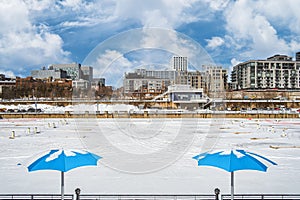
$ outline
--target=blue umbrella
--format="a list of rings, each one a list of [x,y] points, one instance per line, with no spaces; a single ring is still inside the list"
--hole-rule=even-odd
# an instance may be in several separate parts
[[[57,149],[55,150],[51,150],[36,160],[28,166],[28,170],[29,172],[39,170],[54,170],[61,171],[61,194],[63,200],[64,198],[64,172],[66,172],[72,169],[83,166],[96,166],[98,161],[101,157],[95,154],[82,150],[61,150]]]
[[[234,171],[243,170],[255,170],[267,172],[268,165],[277,165],[276,163],[260,155],[242,150],[232,150],[230,151],[223,151],[205,152],[193,157],[193,159],[196,159],[198,163],[198,166],[211,166],[223,169],[229,172],[231,172],[231,199],[233,200],[234,188]]]

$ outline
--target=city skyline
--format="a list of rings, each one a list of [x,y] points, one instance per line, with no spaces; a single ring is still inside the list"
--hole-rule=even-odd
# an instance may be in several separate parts
[[[263,2],[246,0],[235,1],[227,0],[211,1],[205,0],[181,1],[135,1],[131,0],[111,1],[84,1],[80,0],[74,1],[70,0],[56,1],[44,0],[40,1],[24,0],[14,0],[0,2],[1,17],[0,24],[2,28],[0,32],[1,41],[0,50],[0,72],[9,76],[27,76],[31,70],[52,64],[63,63],[83,63],[93,49],[109,39],[130,30],[153,27],[168,30],[172,35],[174,40],[164,40],[161,50],[152,52],[140,51],[124,53],[123,51],[106,49],[102,54],[100,66],[107,65],[106,61],[114,57],[118,57],[117,64],[123,66],[127,71],[153,60],[153,56],[158,60],[154,62],[163,65],[168,64],[169,60],[164,63],[161,58],[172,56],[167,47],[182,34],[203,48],[209,55],[216,65],[221,65],[228,70],[238,63],[253,59],[263,59],[275,54],[294,55],[300,48],[299,27],[294,25],[300,23],[299,5],[296,0],[280,1],[274,1],[268,0]],[[163,43],[157,38],[149,38],[145,43]],[[94,73],[95,78],[103,73],[102,68],[96,67]],[[115,75],[117,71],[105,70],[109,77]],[[179,50],[181,44],[174,47]],[[120,70],[120,75],[124,72]]]

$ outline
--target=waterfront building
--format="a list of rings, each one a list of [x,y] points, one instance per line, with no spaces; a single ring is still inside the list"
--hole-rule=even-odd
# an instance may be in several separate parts
[[[189,85],[170,85],[172,86],[168,86],[168,90],[162,94],[159,95],[154,98],[155,101],[162,102],[171,102],[178,105],[177,106],[178,108],[189,109],[196,110],[194,109],[203,108],[210,104],[211,100],[210,99],[204,92],[202,88],[197,89],[193,88]]]
[[[291,57],[284,55],[275,55],[264,60],[252,60],[241,63],[233,67],[233,70],[231,74],[233,89],[238,90],[242,90],[273,89],[296,90],[300,90],[300,60],[293,61]]]

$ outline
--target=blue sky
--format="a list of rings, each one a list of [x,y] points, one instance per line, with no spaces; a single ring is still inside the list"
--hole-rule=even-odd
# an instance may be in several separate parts
[[[263,0],[258,1],[252,0],[87,0],[0,0],[0,72],[10,76],[26,76],[30,74],[30,70],[39,68],[54,63],[66,63],[75,62],[95,65],[95,77],[107,75],[107,79],[122,75],[126,70],[130,70],[137,66],[151,64],[149,57],[159,55],[162,65],[167,64],[172,53],[189,56],[198,56],[204,52],[192,53],[193,48],[199,44],[215,64],[231,69],[233,65],[251,59],[263,59],[274,54],[286,54],[294,57],[295,52],[300,51],[300,5],[298,0]],[[147,33],[137,41],[133,38],[124,36],[124,32],[134,30],[140,30],[155,28],[166,30],[171,34],[165,32],[160,35]],[[111,49],[110,44],[119,42],[132,48],[141,47],[137,51],[129,48],[122,51],[115,46]],[[98,52],[95,59],[98,63],[87,62],[91,51],[97,47],[103,50]],[[142,48],[152,47],[155,51],[151,54]],[[123,38],[112,41],[122,34]],[[109,75],[102,72],[105,67]],[[193,63],[199,66],[198,60]],[[174,41],[179,41],[178,44],[174,45]],[[109,39],[112,43],[106,43]],[[114,84],[112,80],[107,82]],[[127,42],[123,41],[124,37]]]

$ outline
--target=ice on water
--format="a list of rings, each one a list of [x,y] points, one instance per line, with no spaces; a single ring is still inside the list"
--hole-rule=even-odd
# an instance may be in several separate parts
[[[26,166],[35,157],[40,153],[52,149],[62,148],[67,149],[87,149],[103,157],[97,167],[84,167],[72,170],[65,174],[65,187],[66,193],[74,193],[74,189],[78,187],[85,193],[109,194],[114,193],[124,194],[133,193],[164,193],[173,194],[183,193],[212,194],[215,187],[221,188],[221,193],[230,193],[230,175],[223,170],[211,167],[198,167],[196,160],[191,158],[207,150],[228,149],[243,149],[260,154],[272,160],[279,165],[269,167],[268,172],[248,171],[238,171],[235,176],[235,193],[299,193],[300,177],[300,144],[299,119],[164,119],[0,119],[0,163],[1,193],[60,193],[60,174],[56,171],[42,171],[28,172]],[[155,152],[159,152],[156,160],[152,157],[159,168],[141,173],[135,173],[131,171],[122,170],[126,163],[126,157],[118,158],[118,154],[113,154],[118,150],[135,155],[142,155],[140,160],[133,161],[141,166],[148,162],[147,157],[153,156]],[[120,162],[119,167],[111,166],[105,160],[110,156],[116,158],[115,162]],[[99,148],[97,144],[105,145],[105,142],[99,143],[99,139],[106,139],[110,144],[111,148]],[[166,162],[162,158],[167,155],[175,156]],[[173,142],[180,133],[183,142],[178,141]],[[180,148],[185,142],[190,142],[185,150]],[[38,127],[39,133],[29,132],[34,127]],[[10,139],[11,131],[15,131],[15,139]],[[106,132],[99,136],[99,130]],[[174,154],[165,151],[173,150]],[[55,122],[56,128],[51,125]],[[166,148],[173,144],[171,149]],[[119,154],[123,156],[128,154]]]

